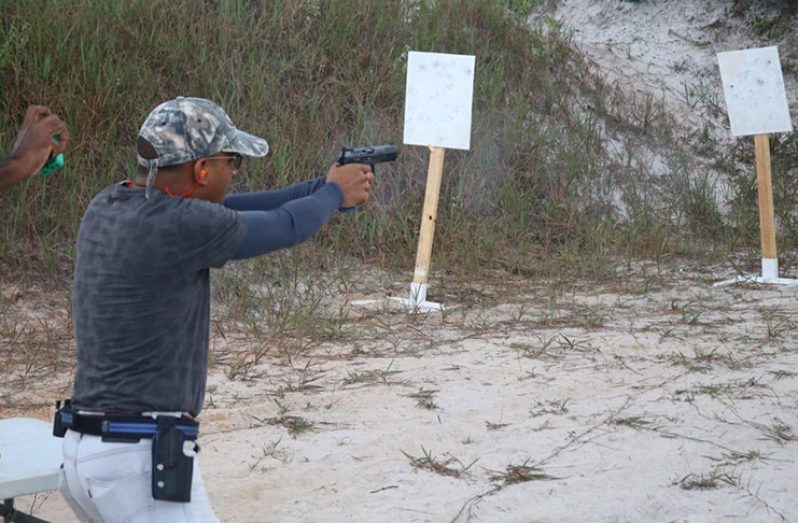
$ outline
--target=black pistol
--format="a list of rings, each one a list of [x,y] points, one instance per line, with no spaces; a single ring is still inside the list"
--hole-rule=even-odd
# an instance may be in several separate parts
[[[375,164],[384,162],[395,161],[398,157],[398,151],[395,145],[389,144],[384,145],[368,146],[356,148],[343,148],[337,162],[339,165],[343,165],[352,163],[369,164],[373,171],[376,175]],[[339,212],[351,213],[356,211],[356,207],[339,208]]]

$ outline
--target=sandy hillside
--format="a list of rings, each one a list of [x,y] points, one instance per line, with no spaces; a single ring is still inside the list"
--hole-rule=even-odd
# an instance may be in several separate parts
[[[670,269],[645,264],[618,266],[618,283],[612,286],[531,281],[503,276],[479,283],[434,279],[430,297],[454,307],[445,313],[409,314],[384,297],[406,293],[409,276],[377,273],[342,294],[327,294],[320,323],[338,326],[326,341],[296,352],[303,339],[262,341],[253,325],[215,323],[212,366],[202,428],[200,461],[211,500],[223,522],[355,522],[798,521],[798,287],[712,286],[732,274],[729,270],[686,264]],[[722,107],[713,53],[763,44],[722,16],[732,2],[643,2],[563,0],[534,16],[554,16],[575,28],[574,40],[621,88],[662,95],[687,126],[711,123],[720,138],[726,123],[713,105]],[[51,299],[45,292],[27,302],[20,290],[5,284],[2,344],[15,356],[13,373],[0,387],[0,416],[48,416],[48,400],[68,391],[73,347],[64,298]],[[72,522],[58,493],[18,500],[46,520]],[[701,104],[681,96],[685,86],[705,86]],[[35,352],[39,345],[61,347],[59,354]],[[796,78],[786,78],[795,110]],[[350,306],[352,300],[377,299],[371,306]],[[282,344],[291,342],[293,357],[281,353]],[[703,28],[716,28],[710,41]]]
[[[699,129],[708,126],[717,140],[730,140],[726,112],[716,55],[721,52],[777,45],[783,66],[785,86],[792,116],[798,115],[798,77],[795,66],[798,61],[798,17],[792,16],[783,33],[773,37],[754,30],[777,18],[786,2],[747,2],[752,6],[738,12],[735,7],[736,2],[721,0],[684,1],[680,0],[653,0],[638,2],[619,0],[549,0],[548,7],[540,9],[532,16],[534,22],[551,16],[572,29],[574,42],[596,65],[601,74],[609,83],[618,85],[625,93],[654,97],[662,102],[682,125]]]

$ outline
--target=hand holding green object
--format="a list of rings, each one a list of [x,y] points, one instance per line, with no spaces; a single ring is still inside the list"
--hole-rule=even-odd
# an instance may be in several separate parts
[[[70,141],[69,132],[65,123],[45,106],[33,105],[27,109],[23,123],[18,133],[10,154],[4,158],[0,159],[0,192],[13,185],[38,173],[45,175],[49,174],[63,167],[64,163],[63,154]]]
[[[64,167],[65,161],[63,153],[58,153],[57,155],[51,156],[39,172],[39,176],[46,176]],[[53,140],[60,143],[60,135],[54,135]]]

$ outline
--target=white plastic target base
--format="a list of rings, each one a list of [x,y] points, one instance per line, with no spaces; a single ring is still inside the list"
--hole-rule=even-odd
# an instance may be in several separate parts
[[[762,276],[750,275],[742,275],[732,279],[719,282],[714,284],[714,287],[718,287],[730,285],[737,283],[755,283],[762,284],[783,285],[787,286],[798,285],[798,279],[778,278],[778,259],[770,259],[762,258]]]
[[[396,300],[401,302],[409,312],[427,312],[444,309],[444,305],[434,302],[427,301],[426,298],[428,284],[423,284],[411,283],[411,290],[409,299],[397,298],[391,298],[392,300]]]
[[[407,312],[426,312],[438,310],[444,310],[446,307],[440,303],[427,301],[426,296],[428,284],[421,284],[411,283],[411,290],[409,298],[389,297],[388,301],[400,302]],[[368,306],[376,304],[385,304],[385,299],[380,300],[370,299],[364,300],[354,300],[349,303],[354,306]]]

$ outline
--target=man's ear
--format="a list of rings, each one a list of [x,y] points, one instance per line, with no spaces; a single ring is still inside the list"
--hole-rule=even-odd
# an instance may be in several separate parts
[[[193,169],[193,176],[195,183],[199,184],[204,186],[208,184],[207,173],[207,166],[205,160],[200,160],[195,163]]]

